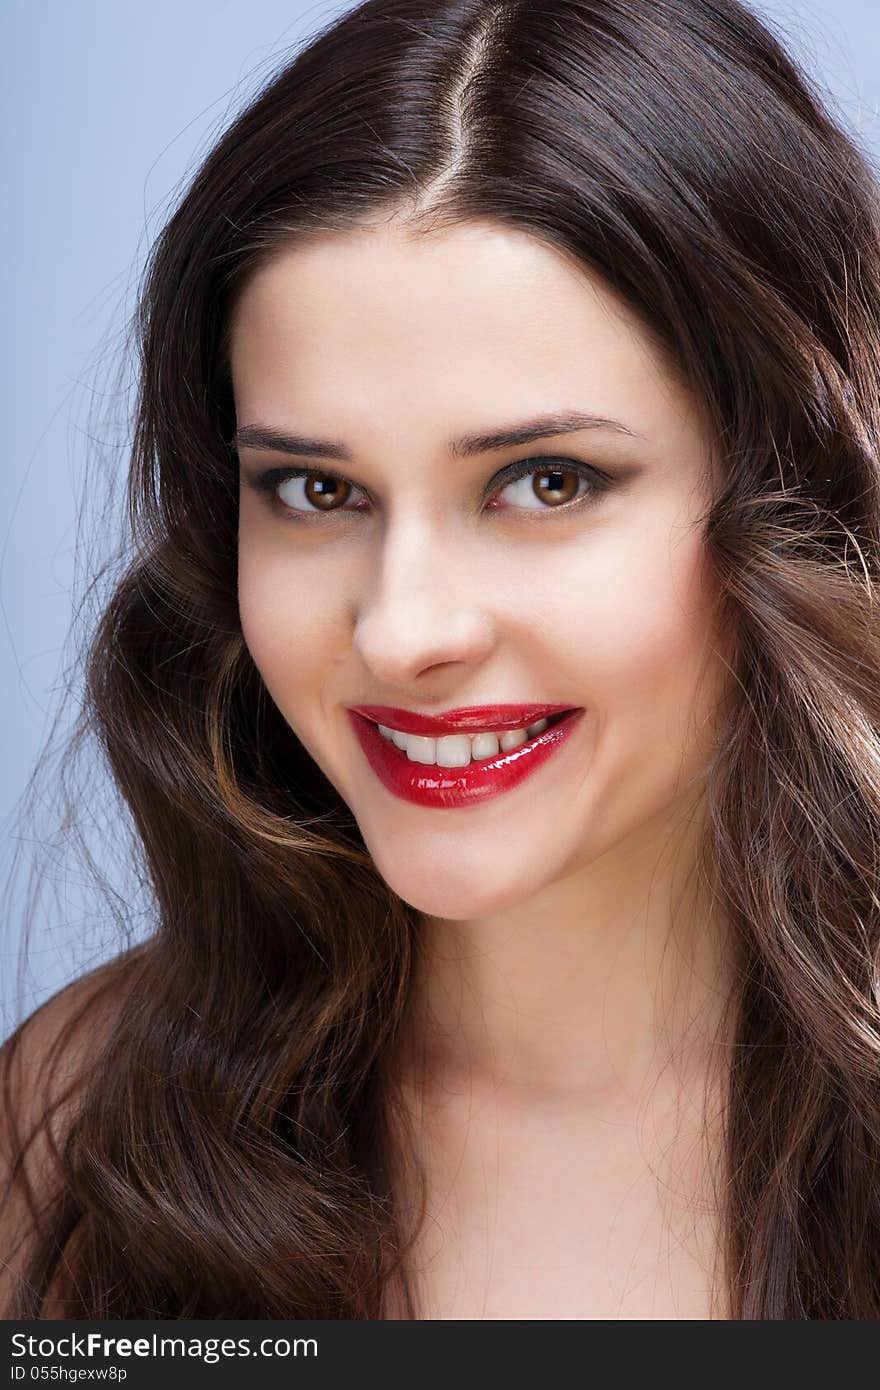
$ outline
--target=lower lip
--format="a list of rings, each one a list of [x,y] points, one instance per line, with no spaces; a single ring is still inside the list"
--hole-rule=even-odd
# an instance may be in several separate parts
[[[381,735],[376,724],[353,711],[348,712],[362,748],[371,767],[387,789],[401,799],[422,806],[437,808],[451,808],[480,803],[518,786],[561,751],[585,713],[585,709],[577,709],[563,715],[559,721],[517,749],[459,768],[446,768],[414,762],[392,742]]]

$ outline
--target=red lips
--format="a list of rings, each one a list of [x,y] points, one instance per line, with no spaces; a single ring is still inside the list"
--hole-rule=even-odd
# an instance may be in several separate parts
[[[384,707],[364,707],[347,711],[367,763],[385,788],[399,798],[425,808],[457,808],[477,805],[517,787],[549,762],[562,756],[562,749],[576,742],[576,732],[583,724],[584,708],[537,706],[508,706],[452,711],[435,720]],[[399,725],[403,733],[426,733],[427,737],[472,729],[501,728],[506,720],[508,727],[521,728],[558,712],[562,717],[520,747],[484,760],[472,761],[466,766],[452,768],[416,762],[378,731],[378,715],[391,726]]]
[[[432,737],[440,737],[447,734],[527,728],[542,718],[565,712],[575,707],[556,704],[506,704],[495,706],[476,706],[457,708],[438,715],[426,715],[398,708],[374,705],[352,706],[350,710],[378,724],[411,734]]]

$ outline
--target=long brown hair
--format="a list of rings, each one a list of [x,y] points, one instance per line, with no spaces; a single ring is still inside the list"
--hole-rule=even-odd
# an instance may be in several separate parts
[[[706,407],[723,447],[724,467],[704,533],[737,649],[736,695],[707,784],[707,831],[700,855],[714,875],[737,944],[736,1031],[724,1119],[723,1248],[727,1305],[736,1319],[880,1317],[880,899],[880,646],[877,563],[880,534],[880,198],[870,162],[764,23],[732,0],[370,0],[324,26],[232,123],[206,158],[154,246],[139,305],[139,391],[128,495],[133,553],[89,644],[83,726],[96,734],[134,823],[155,903],[155,932],[111,963],[100,978],[119,1004],[56,1157],[58,1194],[44,1212],[34,1203],[30,1260],[7,1316],[37,1316],[53,1274],[69,1270],[69,1317],[381,1318],[387,1281],[404,1274],[408,1235],[395,1201],[384,1060],[398,1037],[411,985],[418,917],[378,876],[352,818],[270,701],[242,639],[236,602],[237,476],[227,337],[231,306],[250,272],[278,249],[405,208],[413,236],[476,218],[525,231],[580,260],[620,294]]]

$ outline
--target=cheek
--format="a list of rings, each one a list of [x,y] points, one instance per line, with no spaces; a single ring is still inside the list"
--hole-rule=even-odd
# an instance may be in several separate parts
[[[609,766],[625,763],[651,765],[658,776],[685,763],[689,767],[705,759],[715,733],[706,727],[728,675],[722,659],[714,657],[716,595],[702,537],[697,529],[675,531],[666,524],[655,529],[644,527],[627,536],[618,530],[603,543],[591,546],[573,586],[565,622],[554,623],[555,643],[564,657],[567,672],[564,689],[583,691],[583,699],[594,704],[598,722],[597,733]]]
[[[316,591],[313,560],[306,556],[296,560],[287,552],[274,548],[270,539],[264,544],[240,544],[238,568],[238,598],[241,627],[248,650],[267,687],[284,715],[290,715],[292,704],[300,692],[314,688],[331,661],[334,641],[338,636],[344,586],[323,581]]]
[[[594,635],[597,645],[596,656],[610,676],[618,675],[625,686],[637,688],[659,678],[686,679],[689,668],[702,651],[707,633],[707,592],[698,544],[684,542],[667,564],[644,549],[616,572],[614,583],[606,587],[606,599],[598,610]]]
[[[618,706],[623,714],[622,757],[632,770],[634,787],[641,786],[648,804],[661,805],[709,767],[717,735],[714,716],[728,672],[714,652],[715,638],[712,592],[700,545],[683,541],[669,570],[654,574],[654,586],[640,594],[627,589],[621,600],[628,623],[618,671]]]

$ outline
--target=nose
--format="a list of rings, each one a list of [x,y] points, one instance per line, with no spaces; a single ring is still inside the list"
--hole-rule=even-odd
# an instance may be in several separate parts
[[[476,564],[469,563],[467,542],[449,536],[447,529],[410,519],[388,526],[371,578],[355,605],[354,646],[380,688],[410,688],[431,669],[454,664],[474,666],[485,660],[496,639],[484,585],[479,584]]]

